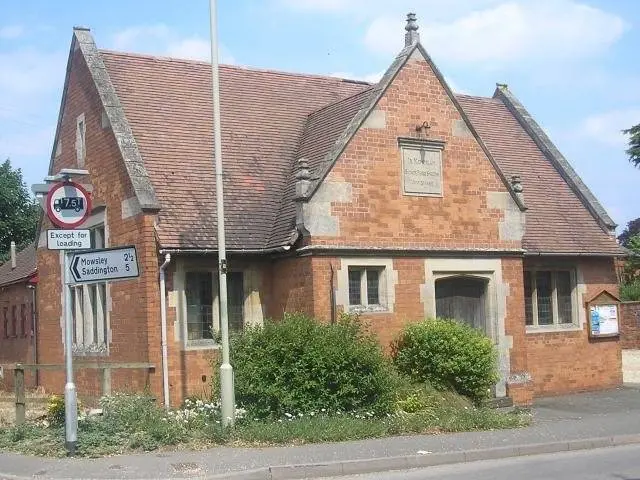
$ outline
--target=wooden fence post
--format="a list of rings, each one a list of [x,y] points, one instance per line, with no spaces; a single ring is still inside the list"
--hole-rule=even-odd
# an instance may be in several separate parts
[[[16,364],[14,371],[14,383],[16,399],[15,404],[15,425],[22,425],[25,421],[25,396],[24,373],[24,367],[20,364]]]
[[[100,369],[101,375],[101,396],[106,396],[111,395],[111,368],[104,367]]]

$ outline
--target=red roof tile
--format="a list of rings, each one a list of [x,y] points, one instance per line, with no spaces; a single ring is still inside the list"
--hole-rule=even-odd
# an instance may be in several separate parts
[[[16,268],[12,270],[11,259],[0,265],[0,286],[9,285],[27,279],[35,274],[37,269],[36,264],[36,250],[34,244],[30,244],[16,254]]]
[[[216,248],[215,186],[213,160],[211,97],[211,69],[208,63],[102,51],[102,57],[121,102],[161,205],[158,235],[162,246],[168,248]],[[307,116],[322,106],[358,92],[369,85],[331,77],[293,74],[229,66],[220,66],[222,145],[223,153],[227,247],[231,249],[261,249],[266,246],[273,228]]]
[[[329,77],[295,74],[228,66],[220,66],[221,103],[227,245],[230,250],[257,250],[286,243],[295,225],[293,166],[302,155],[310,160],[311,171],[316,173],[353,118],[370,99],[373,88],[367,84]],[[123,107],[161,205],[158,235],[163,248],[216,248],[215,189],[213,158],[211,102],[211,71],[208,63],[102,51],[102,57]],[[529,252],[621,254],[618,247],[504,104],[498,99],[457,95],[458,101],[504,174],[521,176],[527,208],[524,246]]]
[[[508,177],[519,175],[522,180],[524,200],[527,207],[525,234],[523,245],[528,252],[559,253],[593,253],[618,254],[623,253],[613,238],[606,233],[578,197],[500,99],[456,95],[457,99],[501,169]]]

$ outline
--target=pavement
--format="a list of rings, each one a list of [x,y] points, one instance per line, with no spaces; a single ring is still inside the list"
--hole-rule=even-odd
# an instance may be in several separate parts
[[[260,448],[242,448],[220,447],[202,451],[179,451],[117,456],[97,459],[68,458],[64,459],[39,458],[0,452],[0,479],[132,479],[171,479],[194,478],[266,479],[313,478],[413,468],[489,459],[496,459],[640,443],[640,387],[632,386],[608,391],[539,399],[533,407],[533,426],[518,429],[384,438],[351,442]]]

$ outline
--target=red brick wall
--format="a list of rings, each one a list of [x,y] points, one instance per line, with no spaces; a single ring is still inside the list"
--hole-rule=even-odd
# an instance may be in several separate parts
[[[81,53],[77,49],[73,57],[59,135],[60,155],[55,157],[50,175],[64,168],[77,168],[75,144],[76,138],[76,118],[84,113],[86,128],[86,151],[85,168],[91,173],[87,178],[77,179],[82,183],[90,183],[93,187],[92,199],[94,207],[106,204],[106,226],[108,233],[108,246],[136,245],[141,278],[110,284],[111,303],[110,322],[111,338],[109,356],[91,357],[78,357],[78,360],[98,360],[108,362],[151,362],[157,365],[156,372],[150,375],[144,370],[113,370],[112,375],[112,390],[140,390],[149,384],[156,389],[160,370],[157,341],[159,317],[157,272],[158,266],[157,248],[153,232],[154,216],[141,214],[122,220],[121,202],[134,196],[115,138],[110,128],[102,128],[102,109],[97,91]],[[37,250],[40,279],[38,309],[40,321],[38,344],[42,363],[63,363],[61,316],[61,260],[58,252],[41,247]],[[75,374],[80,396],[93,396],[101,394],[97,372],[86,370]],[[41,375],[43,387],[52,392],[62,392],[64,385],[64,373],[60,372],[45,372]],[[42,230],[52,227],[45,219]]]
[[[314,288],[315,274],[312,257],[297,257],[277,260],[272,263],[270,272],[271,282],[270,294],[271,300],[266,306],[267,316],[275,319],[281,318],[284,312],[302,312],[310,314],[314,314]]]
[[[640,349],[640,301],[638,302],[625,302],[620,305],[620,344],[622,349]]]
[[[362,128],[356,133],[328,176],[328,181],[350,182],[352,201],[332,203],[332,213],[339,222],[339,234],[335,236],[311,236],[311,244],[370,246],[462,248],[520,248],[521,241],[506,241],[499,238],[499,222],[503,217],[501,210],[490,208],[487,203],[487,192],[507,192],[506,188],[474,137],[470,135],[453,135],[454,124],[461,121],[462,117],[427,63],[422,59],[418,61],[410,60],[399,73],[375,108],[385,113],[386,129]],[[401,184],[401,153],[398,143],[398,137],[417,137],[416,125],[428,120],[430,127],[427,138],[444,141],[443,160],[443,197],[403,196]]]
[[[393,263],[393,268],[398,274],[398,283],[395,287],[395,303],[393,312],[367,313],[360,314],[360,318],[380,340],[382,346],[388,353],[392,343],[407,322],[424,320],[424,305],[420,297],[420,286],[425,283],[425,266],[423,258],[394,258]],[[333,286],[334,290],[338,288],[337,274],[341,267],[341,259],[337,257],[313,257],[314,299],[314,305],[313,312],[315,317],[324,321],[329,321],[331,317],[331,306],[330,287],[331,271],[333,266]],[[336,310],[336,315],[339,315],[343,308],[339,305]]]
[[[622,382],[621,349],[619,339],[590,339],[588,335],[588,327],[586,323],[580,331],[527,334],[527,347],[528,367],[533,379],[535,395],[551,395],[619,386]],[[586,310],[585,302],[605,289],[617,296],[617,280],[612,259],[589,259],[578,262],[586,287],[586,292],[581,300],[581,309]]]
[[[27,363],[34,363],[34,333],[32,327],[32,310],[33,312],[32,292],[25,281],[0,288],[0,364]],[[13,386],[13,370],[4,370],[4,379],[0,379],[0,389],[11,390]],[[32,372],[25,372],[25,384],[27,388],[35,388],[36,378]],[[5,322],[5,311],[7,316],[7,322]],[[16,317],[14,323],[14,312]]]

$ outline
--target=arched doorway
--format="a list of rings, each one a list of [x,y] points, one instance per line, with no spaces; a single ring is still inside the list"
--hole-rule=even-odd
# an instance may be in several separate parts
[[[463,275],[459,275],[437,279],[435,283],[436,313],[437,317],[455,319],[466,323],[490,335],[487,323],[487,305],[486,301],[488,280],[486,278]]]

